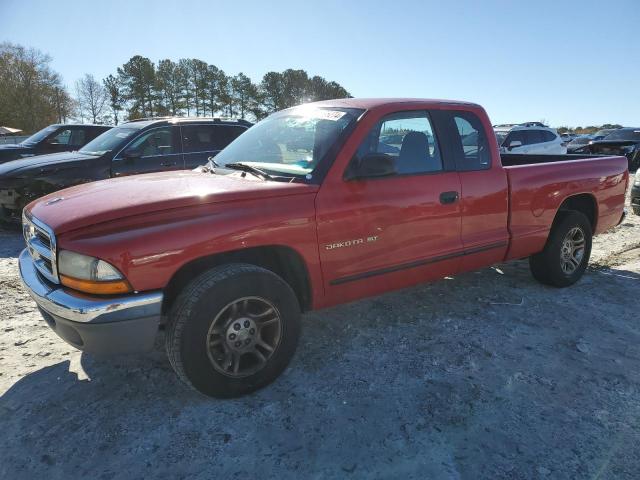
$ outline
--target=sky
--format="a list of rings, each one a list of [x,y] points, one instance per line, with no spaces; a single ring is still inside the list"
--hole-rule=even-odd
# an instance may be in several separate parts
[[[146,56],[156,63],[159,59],[199,58],[224,70],[228,74],[244,73],[257,82],[265,72],[296,67],[340,83],[355,97],[422,97],[472,101],[483,105],[495,124],[543,120],[554,126],[580,126],[609,123],[640,127],[640,0],[559,1],[535,0],[524,1],[330,0],[263,1],[122,0],[0,0],[0,40],[37,48],[53,57],[51,65],[70,87],[86,72],[103,79],[136,54]]]

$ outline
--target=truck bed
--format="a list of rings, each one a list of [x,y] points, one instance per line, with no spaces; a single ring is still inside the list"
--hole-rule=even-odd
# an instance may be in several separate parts
[[[592,205],[594,233],[600,233],[618,224],[622,214],[628,177],[627,172],[628,163],[626,157],[616,156],[577,155],[544,155],[506,154],[501,156],[509,190],[509,213],[508,228],[512,240],[508,258],[524,258],[543,249],[555,216],[565,199],[578,196],[580,201]]]

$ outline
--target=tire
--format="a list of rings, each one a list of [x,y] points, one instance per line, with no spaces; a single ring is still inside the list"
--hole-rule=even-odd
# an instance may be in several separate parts
[[[640,206],[632,206],[632,207],[634,214],[639,215],[640,215]]]
[[[590,222],[584,214],[575,211],[559,212],[559,217],[554,223],[545,247],[543,251],[529,258],[530,269],[534,278],[542,284],[558,287],[566,287],[572,285],[580,279],[587,268],[592,246],[592,231]],[[577,266],[565,256],[563,258],[563,245],[570,232],[581,232],[584,240],[584,246]],[[564,267],[571,263],[574,267],[574,271],[567,271]],[[578,234],[574,233],[571,237],[579,238]],[[576,249],[576,257],[578,252]]]
[[[300,334],[300,307],[295,293],[283,279],[271,271],[250,264],[230,264],[211,269],[197,277],[182,290],[171,307],[166,339],[166,350],[171,364],[178,376],[184,383],[207,396],[222,398],[237,397],[254,391],[271,383],[284,371],[294,354]]]

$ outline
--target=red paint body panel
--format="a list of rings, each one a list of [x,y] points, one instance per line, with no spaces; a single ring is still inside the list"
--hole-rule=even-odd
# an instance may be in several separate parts
[[[572,195],[589,194],[596,200],[597,210],[596,234],[601,233],[616,225],[621,217],[628,180],[627,162],[624,157],[609,157],[582,160],[578,161],[508,167],[505,168],[509,182],[511,207],[510,231],[512,238],[508,259],[523,258],[539,251],[543,248],[555,215],[562,202]]]
[[[162,172],[111,179],[80,185],[47,195],[27,207],[31,213],[59,233],[89,226],[94,224],[115,221],[127,217],[174,209],[188,209],[202,205],[243,200],[260,200],[265,198],[290,195],[317,191],[317,186],[299,183],[265,182],[251,175],[244,177],[240,174],[224,175],[217,175],[188,171],[179,172]],[[47,205],[48,201],[63,197],[63,202]],[[173,218],[181,218],[181,211]]]
[[[491,145],[492,164],[489,170],[470,172],[448,172],[346,182],[344,172],[365,135],[382,116],[399,111],[450,109],[471,111],[480,118],[488,135],[492,135],[490,120],[481,107],[468,103],[437,100],[395,99],[346,99],[322,102],[316,105],[362,108],[366,110],[335,159],[321,185],[264,181],[239,174],[224,176],[192,172],[149,174],[82,185],[36,200],[25,209],[52,228],[57,235],[58,249],[69,249],[106,260],[116,266],[138,291],[162,289],[183,265],[203,257],[252,247],[287,246],[302,258],[311,281],[312,308],[325,307],[481,267],[510,258],[522,258],[542,250],[559,204],[570,195],[586,193],[594,197],[598,205],[596,234],[620,221],[628,177],[625,157],[616,157],[502,168],[497,145]],[[438,195],[444,191],[460,191],[459,202],[442,206]],[[331,248],[342,242],[351,242],[348,247]],[[63,201],[49,203],[56,197],[64,197]]]
[[[198,206],[183,212],[178,220],[175,211],[159,212],[141,217],[131,217],[120,222],[97,225],[61,235],[59,241],[61,248],[77,251],[104,259],[118,268],[138,291],[161,289],[182,266],[194,260],[221,252],[260,246],[288,246],[297,252],[305,262],[312,282],[314,298],[322,298],[322,280],[319,267],[314,212],[314,193],[290,197],[279,197],[256,202],[251,200],[239,201],[231,208],[226,204]]]

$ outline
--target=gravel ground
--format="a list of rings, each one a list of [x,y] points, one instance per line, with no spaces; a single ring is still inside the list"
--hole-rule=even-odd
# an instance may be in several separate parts
[[[640,329],[636,307],[640,292],[640,217],[631,215],[624,224],[594,241],[593,265],[578,285],[561,290],[540,286],[529,275],[527,262],[516,262],[360,302],[305,315],[301,345],[290,367],[277,382],[256,394],[235,400],[210,400],[189,391],[177,381],[161,349],[145,356],[107,360],[84,355],[65,344],[47,327],[19,282],[16,259],[23,242],[15,231],[0,234],[0,478],[36,478],[254,478],[416,478],[513,479],[638,478],[640,470]]]

